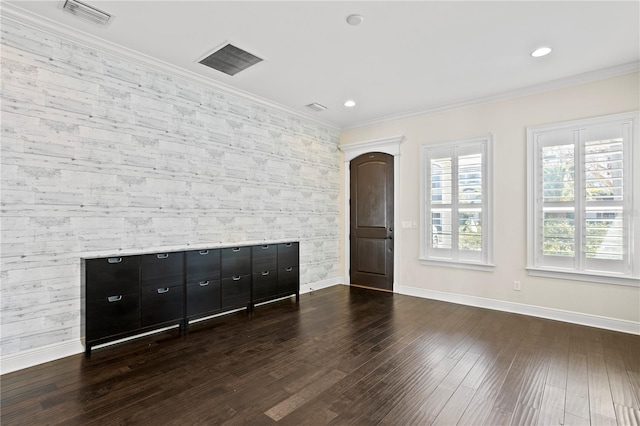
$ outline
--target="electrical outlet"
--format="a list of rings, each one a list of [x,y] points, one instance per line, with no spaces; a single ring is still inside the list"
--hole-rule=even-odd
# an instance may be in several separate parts
[[[513,289],[516,291],[520,291],[521,289],[521,282],[519,281],[514,281],[513,284]]]

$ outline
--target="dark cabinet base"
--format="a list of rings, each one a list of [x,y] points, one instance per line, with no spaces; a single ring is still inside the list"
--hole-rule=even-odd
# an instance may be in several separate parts
[[[177,325],[182,335],[191,320],[201,319],[230,311],[245,308],[249,311],[253,310],[256,303],[262,303],[294,295],[299,302],[299,242],[248,246],[92,259],[86,259],[84,276],[86,301],[85,306],[85,354],[89,357],[92,347],[163,328]]]

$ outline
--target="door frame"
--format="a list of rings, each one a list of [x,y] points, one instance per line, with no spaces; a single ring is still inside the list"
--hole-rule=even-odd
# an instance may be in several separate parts
[[[402,233],[400,231],[399,203],[400,173],[400,145],[405,139],[403,135],[379,139],[359,142],[338,147],[344,152],[344,186],[345,190],[344,205],[344,254],[345,264],[344,277],[346,283],[350,284],[350,246],[349,242],[350,224],[350,161],[363,154],[373,152],[381,152],[394,156],[394,204],[393,208],[394,212],[394,233],[394,249],[393,260],[394,260],[392,289],[395,291],[399,276],[398,269],[399,264]]]

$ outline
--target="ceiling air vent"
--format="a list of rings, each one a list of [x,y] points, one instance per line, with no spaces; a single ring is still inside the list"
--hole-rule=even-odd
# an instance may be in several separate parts
[[[199,63],[232,76],[264,60],[250,53],[231,44],[225,44],[225,45],[199,61]]]
[[[327,107],[318,103],[315,102],[307,105],[306,105],[307,107],[316,112],[321,112],[327,109]]]
[[[65,0],[62,5],[62,9],[82,19],[95,23],[103,25],[107,25],[113,17],[111,15],[85,3],[75,0]]]

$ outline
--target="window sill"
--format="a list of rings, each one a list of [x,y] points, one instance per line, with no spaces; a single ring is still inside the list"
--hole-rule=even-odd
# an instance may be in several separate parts
[[[466,262],[462,262],[458,261],[429,259],[425,258],[420,258],[420,264],[428,266],[436,266],[459,269],[475,270],[489,272],[493,272],[495,268],[495,264],[486,264]]]
[[[640,287],[640,278],[625,276],[599,275],[597,274],[572,271],[565,271],[527,267],[528,275],[532,276],[561,279],[594,282],[608,284],[620,285],[636,287]]]

